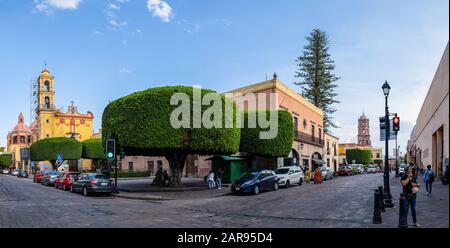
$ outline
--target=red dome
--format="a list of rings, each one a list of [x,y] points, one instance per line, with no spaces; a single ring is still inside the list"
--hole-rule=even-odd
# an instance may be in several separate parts
[[[29,126],[25,124],[24,123],[24,118],[22,114],[21,112],[18,118],[18,123],[11,132],[12,133],[18,133],[31,132],[31,130]]]

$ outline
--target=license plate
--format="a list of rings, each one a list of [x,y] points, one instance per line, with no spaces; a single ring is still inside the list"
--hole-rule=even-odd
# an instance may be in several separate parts
[[[239,191],[241,189],[238,187],[236,187],[236,190]]]
[[[101,186],[107,186],[107,183],[101,183]]]

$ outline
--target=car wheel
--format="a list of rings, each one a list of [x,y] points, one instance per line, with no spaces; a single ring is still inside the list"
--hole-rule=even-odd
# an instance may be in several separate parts
[[[279,187],[278,182],[275,182],[273,189],[275,191],[277,191]]]
[[[89,196],[89,193],[86,186],[85,188],[84,186],[83,191],[83,195],[85,196]]]
[[[303,183],[303,179],[301,178],[300,178],[299,183],[300,187]]]
[[[253,190],[253,194],[256,195],[258,195],[260,193],[260,189],[258,185],[255,185]]]
[[[288,181],[290,180],[286,181],[286,188],[289,188],[290,186],[290,181]]]

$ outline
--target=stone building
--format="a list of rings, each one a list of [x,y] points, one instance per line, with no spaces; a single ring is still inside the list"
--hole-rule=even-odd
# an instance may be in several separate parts
[[[325,141],[324,146],[324,152],[323,150],[325,164],[330,168],[335,171],[338,171],[339,155],[338,151],[339,149],[339,138],[329,133],[325,132],[324,136]]]
[[[449,50],[448,43],[446,47],[435,74],[416,121],[414,139],[411,144],[410,153],[415,154],[415,161],[420,167],[425,168],[430,164],[439,178],[444,172],[449,163]]]
[[[12,153],[13,155],[13,164],[14,168],[28,170],[29,165],[28,158],[25,159],[21,157],[21,150],[25,148],[26,150],[30,147],[32,140],[32,131],[30,127],[24,123],[24,117],[21,112],[18,117],[18,122],[14,128],[7,134],[7,152]]]

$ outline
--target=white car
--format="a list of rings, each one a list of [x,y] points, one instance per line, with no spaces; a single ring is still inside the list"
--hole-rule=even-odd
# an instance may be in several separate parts
[[[329,168],[330,167],[324,166],[321,168],[322,176],[323,180],[327,180],[335,178],[334,177],[334,171]]]
[[[369,166],[367,170],[367,173],[376,173],[377,171],[377,167],[375,166]]]
[[[364,173],[364,166],[361,164],[350,164],[350,165],[352,169],[352,170],[356,170],[357,172],[357,174],[361,174]]]
[[[281,186],[285,186],[286,188],[293,184],[295,184],[302,185],[302,184],[304,180],[304,174],[301,168],[297,166],[289,166],[287,167],[282,167],[276,170],[275,169],[275,173],[278,179],[279,179],[278,184]]]
[[[9,170],[5,169],[3,169],[2,172],[2,174],[9,174]]]

